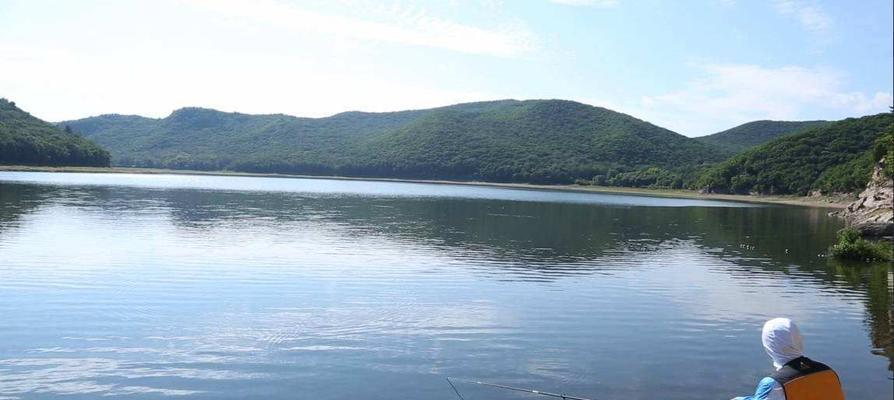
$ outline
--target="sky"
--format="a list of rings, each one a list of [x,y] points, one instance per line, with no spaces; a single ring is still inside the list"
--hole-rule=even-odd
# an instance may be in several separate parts
[[[164,117],[180,107],[195,106],[257,114],[280,113],[305,117],[321,117],[351,110],[380,112],[434,107],[464,102],[500,99],[569,99],[622,112],[688,136],[711,134],[752,120],[832,120],[884,112],[892,103],[894,65],[892,1],[748,0],[448,0],[437,1],[300,0],[84,0],[78,1],[0,0],[0,94],[41,119],[58,121],[112,113]]]

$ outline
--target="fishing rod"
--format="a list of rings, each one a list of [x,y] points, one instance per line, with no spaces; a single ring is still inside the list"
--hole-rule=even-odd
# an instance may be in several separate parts
[[[591,399],[580,397],[563,394],[554,393],[531,389],[522,388],[505,385],[470,380],[453,378],[447,377],[446,379],[457,395],[461,400],[465,400],[453,383],[453,381],[461,382],[485,386],[520,392],[528,393],[538,395],[563,399],[564,400],[591,400]]]

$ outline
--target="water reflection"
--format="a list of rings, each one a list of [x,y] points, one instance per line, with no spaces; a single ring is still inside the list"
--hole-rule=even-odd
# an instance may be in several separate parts
[[[868,398],[879,392],[878,373],[865,356],[872,350],[891,368],[891,265],[860,268],[838,265],[819,257],[841,225],[819,210],[783,207],[662,206],[661,202],[585,201],[545,202],[537,191],[533,199],[497,198],[476,194],[433,196],[362,195],[349,191],[259,191],[145,187],[36,185],[0,182],[0,291],[16,294],[0,300],[0,314],[8,316],[0,340],[14,345],[0,351],[0,396],[61,395],[228,397],[222,394],[281,397],[300,389],[321,398],[343,398],[363,391],[363,381],[405,397],[450,398],[441,378],[446,374],[476,377],[587,394],[608,391],[620,397],[691,397],[684,389],[689,383],[706,388],[705,397],[738,394],[733,389],[750,386],[766,363],[751,329],[776,311],[798,316],[815,335],[808,348],[844,365],[846,380],[860,383],[849,394]],[[740,370],[715,376],[704,367],[728,358],[745,361]],[[840,336],[869,333],[868,342]],[[666,342],[638,348],[658,336]],[[852,330],[855,317],[866,329]]]
[[[590,260],[626,249],[644,251],[664,242],[681,238],[695,240],[702,247],[714,250],[721,258],[739,260],[738,265],[785,270],[785,260],[794,260],[820,275],[826,270],[816,256],[824,251],[832,232],[840,227],[838,222],[825,217],[822,210],[767,207],[746,209],[695,207],[595,207],[585,204],[574,204],[441,198],[386,198],[282,193],[230,192],[97,187],[65,188],[47,186],[4,184],[2,208],[0,231],[9,229],[23,215],[41,206],[66,206],[103,214],[108,219],[137,215],[164,216],[181,229],[192,232],[227,228],[249,230],[286,224],[298,225],[319,221],[349,237],[383,237],[392,240],[433,246],[446,253],[479,254],[484,258],[500,260],[505,265],[538,270],[548,278],[551,270],[559,275],[568,271],[555,270],[555,266]]]
[[[866,324],[869,329],[874,354],[886,356],[890,361],[888,367],[889,371],[894,371],[894,326],[892,322],[894,318],[894,276],[894,270],[890,264],[880,264],[869,266],[830,260],[830,264],[834,266],[835,276],[844,278],[851,286],[866,293]]]

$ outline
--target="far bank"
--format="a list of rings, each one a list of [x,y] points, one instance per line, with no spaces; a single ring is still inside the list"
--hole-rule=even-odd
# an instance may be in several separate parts
[[[303,175],[254,173],[247,173],[228,171],[207,171],[117,167],[57,167],[35,166],[0,166],[0,171],[79,173],[157,174],[262,177],[374,181],[486,186],[524,189],[572,191],[583,192],[627,194],[634,195],[711,200],[721,200],[756,203],[789,205],[821,208],[838,209],[846,208],[849,203],[855,199],[851,196],[820,196],[746,195],[702,193],[693,190],[638,188],[579,185],[549,185],[471,181],[423,180],[406,179]]]

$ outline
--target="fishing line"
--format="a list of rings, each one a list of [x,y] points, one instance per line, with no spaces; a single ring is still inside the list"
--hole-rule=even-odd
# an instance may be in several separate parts
[[[465,400],[464,397],[463,397],[455,386],[450,379],[450,377],[447,377],[446,379],[453,390],[460,399],[461,400]]]
[[[453,378],[455,381],[485,386],[533,394],[543,396],[558,398],[565,400],[593,400],[591,399],[563,394],[554,393],[531,389],[522,388],[505,385],[469,380]],[[447,377],[446,379],[461,400],[465,400],[454,385],[450,377]]]

